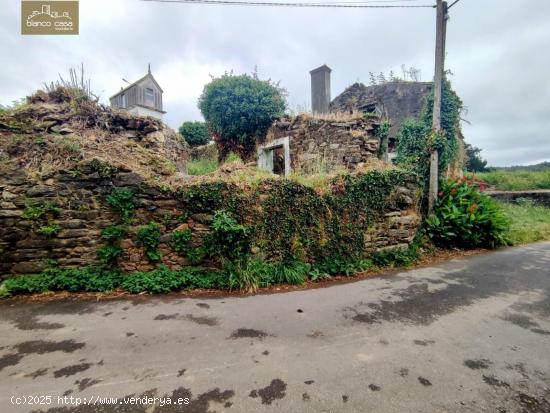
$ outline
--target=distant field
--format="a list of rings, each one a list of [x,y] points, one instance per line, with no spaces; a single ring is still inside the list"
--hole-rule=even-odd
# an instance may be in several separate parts
[[[510,170],[501,170],[474,174],[477,178],[484,181],[490,185],[495,187],[500,190],[508,190],[512,191],[521,190],[550,189],[550,169],[546,170],[540,171]]]
[[[545,240],[550,240],[550,208],[537,205],[530,202],[525,202],[520,204],[500,203],[504,211],[511,221],[511,224],[508,236],[513,245],[525,244]]]

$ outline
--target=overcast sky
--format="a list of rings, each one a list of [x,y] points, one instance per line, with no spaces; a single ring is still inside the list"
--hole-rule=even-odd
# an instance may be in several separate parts
[[[288,91],[289,107],[296,111],[310,109],[310,87],[309,70],[325,63],[332,68],[332,98],[356,81],[367,83],[369,71],[401,74],[401,65],[418,67],[422,72],[422,80],[430,81],[433,76],[435,9],[315,9],[243,7],[157,3],[134,0],[80,0],[80,36],[21,36],[20,31],[20,0],[2,0],[0,11],[0,102],[4,105],[29,94],[37,88],[83,62],[93,88],[105,103],[123,84],[122,78],[133,81],[145,75],[149,61],[154,75],[164,91],[165,121],[175,129],[182,121],[202,119],[196,103],[205,83],[227,71],[251,73],[257,65],[260,77],[279,81]],[[527,164],[550,160],[550,0],[461,0],[451,11],[447,44],[447,68],[453,71],[451,82],[468,109],[463,129],[467,141],[483,149],[483,155],[491,165]],[[435,0],[416,0],[407,4],[433,4]]]

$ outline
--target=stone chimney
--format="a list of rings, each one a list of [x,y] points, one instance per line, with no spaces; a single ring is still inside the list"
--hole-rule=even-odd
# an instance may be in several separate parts
[[[327,65],[323,65],[310,71],[311,77],[311,87],[312,109],[313,113],[329,113],[329,106],[331,99],[331,93],[330,76],[331,70]]]

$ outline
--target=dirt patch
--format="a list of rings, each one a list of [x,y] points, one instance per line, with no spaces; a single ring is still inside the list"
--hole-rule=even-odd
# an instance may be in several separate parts
[[[522,408],[522,413],[550,413],[550,402],[545,398],[536,398],[521,392],[519,392],[516,397],[516,399]]]
[[[489,360],[485,359],[479,359],[473,360],[469,359],[464,361],[464,365],[469,368],[474,370],[483,369],[487,369],[493,363]]]
[[[25,376],[25,377],[29,377],[33,379],[35,379],[38,377],[40,377],[46,375],[48,371],[48,368],[43,368],[35,371],[26,375]]]
[[[483,375],[483,380],[486,384],[497,387],[509,387],[511,386],[507,383],[496,378],[495,376],[491,375]]]
[[[210,309],[210,305],[206,303],[197,303],[196,306],[202,308],[206,309]]]
[[[202,325],[214,326],[218,325],[218,319],[214,317],[199,316],[195,316],[191,314],[186,314],[183,318],[189,321],[191,321],[197,324]]]
[[[18,354],[8,354],[1,357],[0,358],[0,371],[7,367],[17,365],[19,362],[23,357],[22,355]]]
[[[532,318],[526,315],[522,314],[515,313],[513,314],[509,314],[503,317],[502,319],[522,328],[526,329],[530,329],[534,327],[539,327],[539,324],[532,320]]]
[[[398,374],[402,377],[407,377],[409,373],[409,369],[406,368],[402,368],[400,369]]]
[[[269,386],[261,389],[250,391],[249,397],[255,398],[260,397],[263,405],[271,405],[273,401],[284,398],[286,396],[286,392],[287,384],[283,381],[279,379],[274,379]]]
[[[37,316],[32,316],[30,317],[22,317],[17,319],[13,321],[14,326],[21,330],[48,330],[59,329],[65,327],[65,325],[60,323],[39,322]]]
[[[39,340],[23,342],[18,344],[13,347],[17,349],[19,354],[43,354],[52,352],[61,351],[67,353],[71,353],[84,347],[86,343],[81,343],[71,339],[58,342],[47,341]]]
[[[160,314],[155,317],[154,320],[170,320],[177,319],[179,315],[179,313],[174,313],[176,314],[165,315],[167,314]]]
[[[100,383],[101,380],[93,379],[89,378],[85,378],[80,380],[75,381],[75,385],[78,385],[78,389],[81,391],[85,390],[85,389],[94,385],[98,383]]]
[[[65,367],[58,370],[54,371],[54,377],[57,378],[62,377],[66,377],[79,373],[88,369],[93,365],[90,363],[83,363],[79,364]]]
[[[231,339],[248,338],[256,338],[261,339],[268,336],[268,334],[264,332],[259,330],[243,328],[239,328],[233,332],[229,338]]]
[[[433,340],[413,340],[414,344],[421,346],[427,346],[435,343],[435,341]]]
[[[423,377],[419,376],[418,379],[419,382],[424,386],[432,386],[432,383],[427,379]]]

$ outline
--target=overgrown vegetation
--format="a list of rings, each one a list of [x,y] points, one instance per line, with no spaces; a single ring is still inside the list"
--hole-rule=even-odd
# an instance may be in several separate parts
[[[275,120],[283,115],[286,107],[283,90],[276,84],[258,79],[257,75],[235,75],[231,73],[227,73],[212,80],[204,89],[198,103],[199,107],[218,146],[221,160],[225,158],[230,151],[239,154],[245,161],[254,153],[256,140],[264,137],[267,130]]]
[[[119,226],[114,225],[106,228],[102,231],[102,237],[106,244],[98,250],[98,257],[103,263],[107,265],[111,265],[115,264],[120,256],[122,255],[123,251],[120,245],[120,240],[126,236],[127,232],[126,228]]]
[[[217,159],[202,158],[196,159],[188,161],[186,165],[187,169],[187,172],[189,175],[200,176],[209,174],[217,170],[219,166]]]
[[[398,133],[397,156],[396,160],[397,164],[410,168],[426,179],[429,175],[429,161],[431,149],[438,149],[439,155],[439,170],[442,174],[455,158],[458,150],[458,139],[460,128],[460,113],[462,109],[462,102],[456,93],[452,90],[450,83],[446,78],[443,83],[441,114],[441,132],[435,134],[432,130],[432,118],[434,102],[433,91],[427,98],[425,104],[418,119],[409,119],[403,123]]]
[[[467,248],[486,247],[493,248],[503,245],[507,245],[508,241],[506,237],[509,226],[509,221],[498,204],[488,196],[480,192],[478,188],[473,185],[469,185],[467,181],[458,181],[448,180],[443,182],[434,209],[434,213],[426,219],[425,224],[427,233],[436,244],[442,247],[452,247]]]
[[[550,189],[550,167],[546,170],[532,171],[518,169],[516,170],[499,170],[475,174],[476,178],[483,181],[499,190],[513,191],[545,189]]]
[[[134,194],[133,190],[125,188],[115,188],[107,197],[107,203],[112,207],[119,213],[121,221],[125,223],[129,222],[129,221],[133,215],[136,205],[134,201]]]
[[[499,203],[502,209],[511,222],[510,228],[507,234],[507,237],[512,245],[517,245],[546,240],[550,240],[550,208],[535,204],[530,200],[525,199],[514,204],[510,203]]]
[[[159,239],[161,235],[161,229],[160,225],[155,222],[151,222],[148,224],[140,227],[137,233],[137,239],[140,245],[141,245],[145,248],[145,252],[147,256],[150,261],[160,261],[161,257],[161,253],[158,249],[159,243]]]
[[[180,126],[178,130],[180,134],[184,139],[190,146],[198,146],[207,144],[211,140],[211,136],[208,130],[208,128],[205,122],[195,121],[186,121]]]

